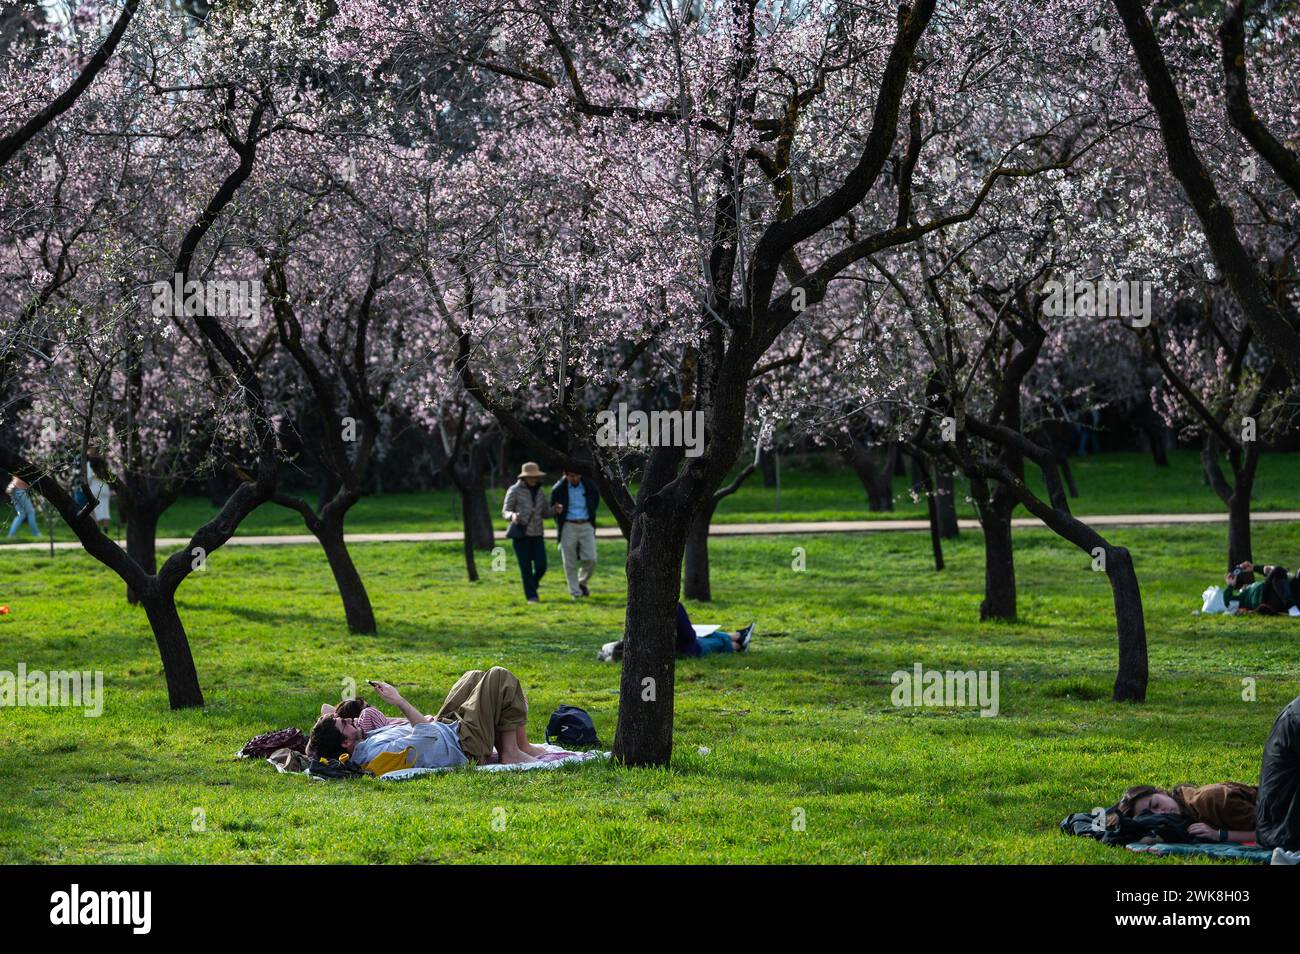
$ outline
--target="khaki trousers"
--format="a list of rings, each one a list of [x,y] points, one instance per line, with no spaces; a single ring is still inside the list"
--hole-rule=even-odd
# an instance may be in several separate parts
[[[459,722],[458,734],[465,756],[483,763],[494,750],[496,735],[525,726],[527,721],[527,700],[517,677],[504,667],[494,667],[487,671],[475,670],[466,672],[453,686],[436,716],[437,720],[446,723]]]
[[[581,587],[587,584],[592,577],[596,563],[596,541],[595,528],[590,522],[577,524],[567,521],[561,529],[560,547],[567,584],[571,596],[577,597],[582,595]]]

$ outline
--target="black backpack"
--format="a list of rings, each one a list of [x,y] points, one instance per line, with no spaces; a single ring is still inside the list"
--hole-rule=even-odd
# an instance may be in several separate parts
[[[321,758],[309,764],[307,771],[310,776],[317,779],[333,780],[363,777],[369,774],[365,769],[353,763],[345,756],[343,759],[332,759],[328,760]]]
[[[545,738],[548,743],[553,741],[567,748],[578,746],[601,746],[591,717],[581,708],[560,704],[552,714],[546,729]]]
[[[1113,824],[1108,818],[1108,828],[1101,840],[1107,845],[1125,845],[1151,838],[1164,843],[1186,843],[1198,840],[1186,831],[1191,823],[1187,817],[1179,814],[1156,813],[1147,811],[1133,817],[1118,815]]]

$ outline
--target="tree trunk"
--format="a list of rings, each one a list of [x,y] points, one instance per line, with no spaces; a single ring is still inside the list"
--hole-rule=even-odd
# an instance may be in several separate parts
[[[126,529],[126,549],[129,556],[149,575],[155,575],[157,571],[156,546],[157,525],[162,512],[151,500],[129,508],[125,504],[126,495],[122,495],[120,508]],[[128,585],[126,593],[128,604],[137,605],[141,600]]]
[[[1113,689],[1113,700],[1144,702],[1148,680],[1148,660],[1143,607],[1139,586],[1129,551],[1122,547],[1109,547],[1106,551],[1106,571],[1111,585],[1116,618],[1119,649],[1119,665]]]
[[[477,582],[479,578],[477,570],[474,552],[477,546],[476,534],[481,529],[476,524],[474,500],[480,498],[485,512],[486,510],[486,496],[480,487],[478,490],[467,490],[460,493],[462,517],[463,552],[469,582]]]
[[[1057,463],[1054,459],[1051,465],[1044,464],[1040,469],[1044,480],[1044,484],[1048,494],[1049,502],[1054,508],[1064,513],[1070,513],[1070,508],[1064,485],[1061,480]]]
[[[944,570],[944,563],[940,517],[931,471],[932,464],[928,456],[918,450],[913,449],[908,455],[910,459],[913,492],[924,495],[926,502],[933,557],[936,572]]]
[[[346,622],[352,633],[372,634],[376,632],[376,623],[368,593],[350,554],[344,539],[343,520],[339,519],[322,519],[316,535],[326,555],[344,606]]]
[[[491,551],[495,545],[494,533],[495,529],[481,472],[476,472],[467,486],[467,490],[461,494],[463,524],[466,535],[470,539],[473,549],[484,551]]]
[[[994,619],[1014,619],[1016,615],[1016,587],[1011,520],[1012,508],[1002,501],[996,500],[978,506],[984,540],[985,562],[985,596],[980,607],[980,621]]]
[[[704,602],[711,602],[710,564],[709,559],[709,529],[717,505],[716,501],[708,501],[703,506],[692,523],[686,539],[684,561],[684,595],[688,599]]]
[[[1248,481],[1239,476],[1228,503],[1229,526],[1228,533],[1228,570],[1246,561],[1253,561],[1251,531],[1251,497],[1254,480]]]
[[[869,447],[851,436],[850,446],[844,455],[867,493],[869,512],[887,512],[894,510],[892,489],[897,453],[897,445],[891,442]]]
[[[635,517],[626,568],[627,598],[618,721],[613,748],[613,759],[629,766],[664,766],[671,760],[672,741],[676,629],[675,622],[685,540],[680,514],[652,519],[642,512]]]
[[[174,709],[204,706],[204,701],[188,640],[176,606],[174,593],[165,591],[157,586],[140,596],[161,656],[168,691],[170,707]]]
[[[759,465],[762,476],[763,486],[770,489],[776,487],[777,483],[776,454],[774,450],[763,448],[759,454]]]
[[[1068,458],[1068,453],[1058,458],[1061,474],[1063,476],[1071,498],[1078,498],[1079,493]]]
[[[959,527],[955,503],[955,484],[953,472],[941,463],[936,466],[936,502],[938,511],[940,535],[946,540],[959,537]]]
[[[1139,404],[1135,422],[1152,455],[1155,466],[1165,468],[1169,466],[1168,453],[1169,439],[1168,428],[1148,400],[1141,400]]]

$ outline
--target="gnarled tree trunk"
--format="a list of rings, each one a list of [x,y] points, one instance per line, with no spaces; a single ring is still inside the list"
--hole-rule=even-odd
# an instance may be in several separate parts
[[[626,566],[628,584],[618,722],[614,745],[615,758],[630,766],[667,765],[671,757],[672,741],[676,629],[676,612],[686,532],[684,514],[668,514],[655,518],[640,512],[634,519]]]
[[[975,488],[977,505],[984,541],[985,563],[985,594],[980,606],[980,621],[995,619],[1015,619],[1017,611],[1017,597],[1011,519],[1013,504],[1000,487],[989,496],[986,488],[979,487],[983,479],[976,478],[972,481]]]
[[[126,528],[126,547],[128,555],[150,576],[157,573],[156,545],[157,525],[162,511],[153,500],[148,500],[128,506],[126,495],[119,495],[119,508]],[[139,597],[128,585],[126,594],[129,603],[136,606],[140,601]]]
[[[936,461],[935,484],[936,503],[940,535],[944,539],[952,539],[959,536],[959,526],[955,502],[955,483],[953,471],[943,463]]]
[[[346,622],[350,632],[362,634],[373,634],[378,629],[368,593],[345,542],[343,514],[331,515],[322,518],[313,530],[325,553],[344,607]]]
[[[163,664],[171,709],[204,706],[204,700],[186,633],[176,605],[174,591],[159,583],[156,577],[152,577],[146,591],[139,595],[151,627]]]
[[[898,452],[897,444],[891,441],[868,446],[850,434],[849,447],[842,453],[867,493],[869,512],[888,512],[893,510],[893,484]]]
[[[711,587],[709,553],[709,531],[712,519],[717,507],[717,501],[710,500],[703,505],[692,522],[686,540],[684,557],[683,587],[685,598],[693,600],[707,602],[711,601]]]

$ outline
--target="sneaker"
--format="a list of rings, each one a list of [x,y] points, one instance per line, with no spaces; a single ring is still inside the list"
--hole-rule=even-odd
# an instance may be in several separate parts
[[[737,634],[739,638],[740,651],[744,651],[748,649],[751,639],[755,629],[755,623],[751,623]]]
[[[589,597],[590,593],[589,589],[586,584],[579,583],[579,587],[582,597]]]
[[[1300,617],[1300,606],[1293,606],[1289,610],[1289,615],[1293,617]]]
[[[1274,849],[1271,859],[1270,865],[1295,865],[1300,864],[1300,850],[1294,851],[1287,851],[1279,847]]]
[[[534,604],[540,603],[540,599],[536,597],[527,598],[527,602]]]

